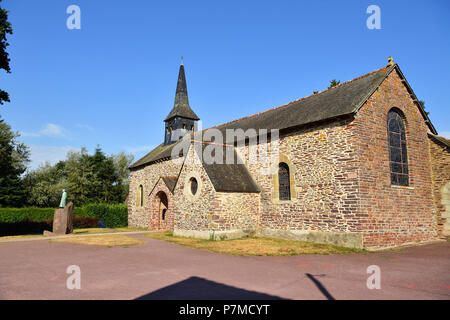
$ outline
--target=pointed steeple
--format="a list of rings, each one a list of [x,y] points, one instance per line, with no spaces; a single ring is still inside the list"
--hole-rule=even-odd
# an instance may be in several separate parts
[[[164,144],[167,145],[174,143],[190,132],[195,132],[198,128],[197,123],[199,118],[192,110],[189,105],[186,81],[183,62],[181,62],[179,72],[174,104],[174,105],[171,111],[164,121],[165,121],[165,137]]]
[[[196,115],[190,107],[188,99],[188,95],[185,74],[184,67],[183,63],[181,63],[179,71],[178,79],[175,98],[174,107],[164,121],[167,121],[175,117],[180,117],[195,120],[199,120],[198,116]]]

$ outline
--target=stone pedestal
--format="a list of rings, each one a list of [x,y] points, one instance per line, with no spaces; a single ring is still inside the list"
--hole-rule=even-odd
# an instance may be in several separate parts
[[[65,208],[62,208],[55,210],[53,222],[53,233],[56,234],[68,234],[73,232],[73,222],[74,210],[73,203],[71,202],[67,204]]]

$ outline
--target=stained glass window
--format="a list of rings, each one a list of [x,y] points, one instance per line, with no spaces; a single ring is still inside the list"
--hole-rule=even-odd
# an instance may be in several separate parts
[[[278,176],[279,188],[279,200],[289,200],[291,199],[290,190],[290,185],[289,168],[287,164],[285,163],[280,163],[279,166]]]
[[[404,122],[399,112],[395,109],[391,109],[388,114],[387,121],[389,145],[390,161],[390,169],[391,185],[408,186],[409,184],[408,161],[407,156],[406,138]]]

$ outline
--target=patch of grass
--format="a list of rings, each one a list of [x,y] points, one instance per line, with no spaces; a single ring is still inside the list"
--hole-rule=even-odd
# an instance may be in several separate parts
[[[43,234],[30,234],[28,235],[24,235],[6,236],[1,236],[0,238],[0,242],[6,240],[26,239],[31,238],[43,237]]]
[[[74,230],[72,235],[95,234],[111,233],[128,232],[144,231],[148,231],[148,229],[142,228],[135,228],[121,227],[112,229],[106,228],[78,228]],[[0,242],[4,240],[13,240],[33,238],[39,237],[43,237],[43,233],[37,233],[35,234],[18,235],[12,236],[0,236]]]
[[[114,230],[105,228],[80,228],[78,229],[74,229],[73,232],[74,235],[83,234],[98,234],[115,232]]]
[[[83,237],[72,237],[60,239],[54,239],[49,241],[65,243],[71,243],[89,245],[93,245],[111,247],[118,246],[125,247],[125,248],[133,245],[137,245],[141,244],[146,241],[139,239],[127,235],[113,234],[110,235],[93,236]]]
[[[119,228],[115,228],[113,229],[119,232],[130,232],[145,231],[149,231],[149,229],[143,228],[126,227],[117,227]]]
[[[153,233],[145,234],[145,237],[153,239],[166,241],[193,248],[201,249],[224,254],[247,256],[287,256],[307,254],[342,254],[368,252],[365,250],[361,250],[325,244],[320,244],[300,241],[265,238],[253,237],[231,240],[212,241],[208,239],[200,239],[174,236],[171,232],[162,232],[160,233]]]

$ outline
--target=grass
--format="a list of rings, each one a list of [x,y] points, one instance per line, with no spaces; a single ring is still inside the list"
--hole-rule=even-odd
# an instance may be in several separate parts
[[[119,232],[133,232],[144,231],[148,231],[150,230],[146,228],[142,228],[126,227],[118,227],[120,228],[115,228],[113,229]]]
[[[29,234],[27,235],[23,235],[5,236],[0,236],[0,242],[4,240],[8,240],[25,239],[32,238],[43,237],[43,234]]]
[[[73,237],[58,239],[48,240],[53,242],[68,243],[90,245],[105,246],[110,248],[115,246],[128,247],[133,245],[137,245],[141,244],[146,241],[139,239],[127,235],[113,234],[110,235],[93,236],[85,237]]]
[[[137,228],[119,227],[120,228],[115,228],[111,229],[107,228],[84,228],[74,229],[73,234],[74,235],[93,234],[114,233],[127,232],[148,231],[148,229],[141,228]],[[23,239],[36,238],[43,237],[43,234],[29,234],[25,235],[4,236],[0,236],[0,242],[4,240],[16,240]]]
[[[145,237],[153,239],[166,241],[193,248],[206,250],[219,253],[225,254],[245,256],[287,256],[309,254],[343,254],[367,252],[366,250],[361,250],[336,246],[327,244],[321,244],[299,241],[253,237],[231,240],[226,240],[216,241],[192,238],[173,236],[172,232],[162,232],[160,233],[153,233],[145,234]]]

